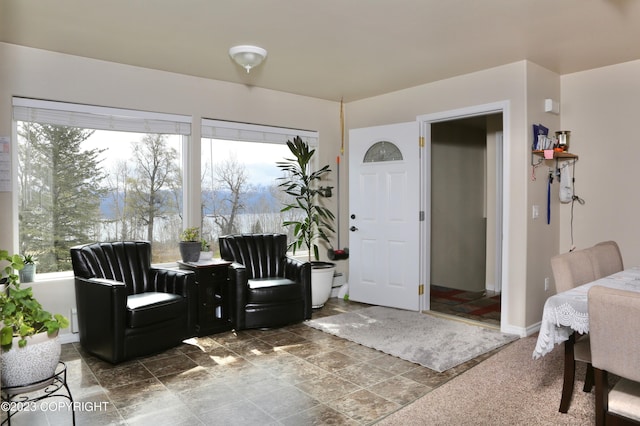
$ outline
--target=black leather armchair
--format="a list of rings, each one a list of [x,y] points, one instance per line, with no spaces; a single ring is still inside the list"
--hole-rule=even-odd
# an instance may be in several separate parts
[[[75,278],[75,287],[80,341],[83,348],[98,357],[113,364],[139,356],[151,354],[174,346],[194,335],[196,306],[195,278],[192,271],[151,268],[151,243],[144,241],[94,243],[72,247],[70,251]]]
[[[232,305],[231,310],[233,326],[238,330],[252,328],[272,328],[302,321],[311,318],[311,263],[297,260],[287,256],[287,237],[283,234],[244,234],[219,237],[221,258],[232,262],[229,273]]]

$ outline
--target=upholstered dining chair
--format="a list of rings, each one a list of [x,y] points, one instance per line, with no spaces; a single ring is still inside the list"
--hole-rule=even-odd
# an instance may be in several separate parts
[[[640,424],[640,292],[616,289],[595,285],[588,292],[589,325],[591,338],[591,351],[595,377],[596,399],[596,425],[613,424]],[[621,378],[609,389],[609,372]]]
[[[583,392],[590,392],[593,386],[593,371],[591,365],[591,355],[588,335],[578,335],[574,332],[564,344],[564,362],[563,385],[559,412],[567,413],[570,405],[574,386],[576,361],[587,363],[587,370]],[[589,249],[583,249],[557,255],[551,258],[551,264],[557,292],[567,291],[575,287],[595,280],[595,273],[591,256]]]
[[[557,292],[566,291],[577,286],[585,284],[623,270],[623,262],[620,250],[615,241],[603,241],[591,247],[555,256],[551,259],[551,264]],[[578,335],[574,333],[564,345],[565,353],[565,359],[563,383],[563,387],[559,412],[567,413],[570,405],[575,379],[575,361],[587,363],[587,369],[583,391],[588,393],[592,390],[594,382],[594,374],[591,362],[590,339],[589,335]]]
[[[590,248],[589,251],[594,269],[595,279],[599,279],[611,275],[624,269],[622,256],[618,244],[614,241],[605,241],[597,244]]]
[[[283,234],[238,234],[219,237],[220,252],[222,259],[233,262],[229,268],[229,281],[232,303],[231,313],[233,326],[237,330],[255,328],[272,328],[303,321],[311,318],[312,310],[311,285],[311,264],[287,256],[287,236]]]

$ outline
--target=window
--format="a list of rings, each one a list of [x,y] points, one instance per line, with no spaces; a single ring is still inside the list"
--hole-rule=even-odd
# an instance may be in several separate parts
[[[182,226],[182,152],[191,131],[191,117],[17,98],[13,99],[13,107],[18,155],[18,179],[19,251],[37,256],[39,273],[71,270],[69,248],[74,245],[97,241],[129,240],[138,239],[153,241],[153,262],[174,261],[178,256],[177,242]]]
[[[202,230],[203,237],[211,242],[214,251],[218,250],[217,236],[233,233],[271,232],[278,233],[289,233],[291,241],[293,229],[283,228],[282,224],[284,220],[291,219],[290,215],[299,213],[292,212],[280,213],[286,195],[278,186],[282,173],[275,163],[292,156],[286,144],[287,141],[299,136],[312,147],[317,146],[318,132],[204,119],[202,125],[201,162],[201,190]]]
[[[369,148],[365,154],[363,162],[373,162],[394,161],[403,160],[402,154],[398,147],[391,142],[385,141],[379,141],[374,144]]]

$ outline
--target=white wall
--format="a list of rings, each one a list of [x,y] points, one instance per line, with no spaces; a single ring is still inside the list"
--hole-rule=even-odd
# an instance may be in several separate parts
[[[527,208],[524,214],[527,222],[526,244],[527,254],[527,269],[524,279],[527,285],[526,292],[526,305],[521,308],[525,310],[526,325],[530,326],[537,323],[541,320],[544,301],[556,291],[551,285],[548,291],[544,291],[544,280],[548,277],[553,284],[550,262],[550,258],[558,252],[558,235],[564,223],[559,213],[559,184],[557,178],[552,185],[551,208],[551,219],[549,225],[546,220],[547,198],[547,180],[549,168],[555,168],[555,162],[551,160],[545,161],[532,173],[530,146],[533,141],[533,124],[542,124],[549,129],[550,135],[560,129],[560,116],[544,112],[544,99],[549,98],[556,100],[560,99],[560,80],[559,75],[529,62],[527,69],[527,99],[528,121],[526,127],[528,139],[526,166],[522,169],[527,171]],[[532,205],[539,205],[540,215],[538,219],[532,219]]]
[[[198,193],[200,140],[199,124],[202,117],[237,121],[320,131],[320,163],[335,165],[340,145],[340,103],[247,86],[100,61],[8,44],[0,42],[0,136],[10,136],[12,131],[11,98],[15,96],[188,115],[194,118],[191,156],[195,166],[188,170],[189,186],[193,194]],[[72,279],[47,282],[36,282],[33,287],[36,294],[42,294],[41,304],[53,312],[68,315],[75,302]],[[15,214],[12,193],[0,193],[0,205],[4,206],[0,223],[0,247],[17,251],[17,227],[14,223]],[[187,221],[194,224],[199,223],[199,209],[197,204],[189,213]],[[346,263],[338,263],[339,270],[346,270]],[[329,207],[335,210],[335,196]]]
[[[562,77],[561,121],[563,129],[571,130],[570,150],[580,156],[575,169],[575,193],[586,201],[584,205],[574,204],[573,243],[580,249],[604,240],[616,240],[622,252],[625,267],[640,266],[640,198],[636,187],[640,181],[640,82],[640,60],[615,65],[568,75]],[[571,205],[561,205],[560,252],[567,252],[571,245]]]

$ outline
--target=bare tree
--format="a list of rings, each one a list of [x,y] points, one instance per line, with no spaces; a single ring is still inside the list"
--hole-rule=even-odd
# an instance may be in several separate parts
[[[236,157],[232,155],[222,162],[218,163],[213,167],[214,183],[215,189],[209,193],[210,201],[207,206],[211,213],[209,214],[219,228],[222,235],[238,232],[237,223],[238,215],[245,209],[244,198],[248,189],[248,178],[245,166],[237,161]]]
[[[175,213],[178,209],[174,199],[171,195],[174,188],[179,180],[180,170],[177,162],[179,153],[173,148],[168,146],[164,135],[152,134],[146,134],[140,142],[134,144],[133,151],[133,158],[135,162],[135,177],[129,180],[129,186],[131,191],[129,207],[140,225],[146,226],[148,240],[153,242],[153,232],[155,219],[171,213]]]
[[[130,166],[126,160],[120,160],[115,163],[107,178],[109,189],[109,193],[112,200],[111,209],[112,218],[108,221],[114,224],[115,239],[128,240],[129,238],[130,218],[128,218],[126,206],[128,193],[128,182],[132,173]]]

